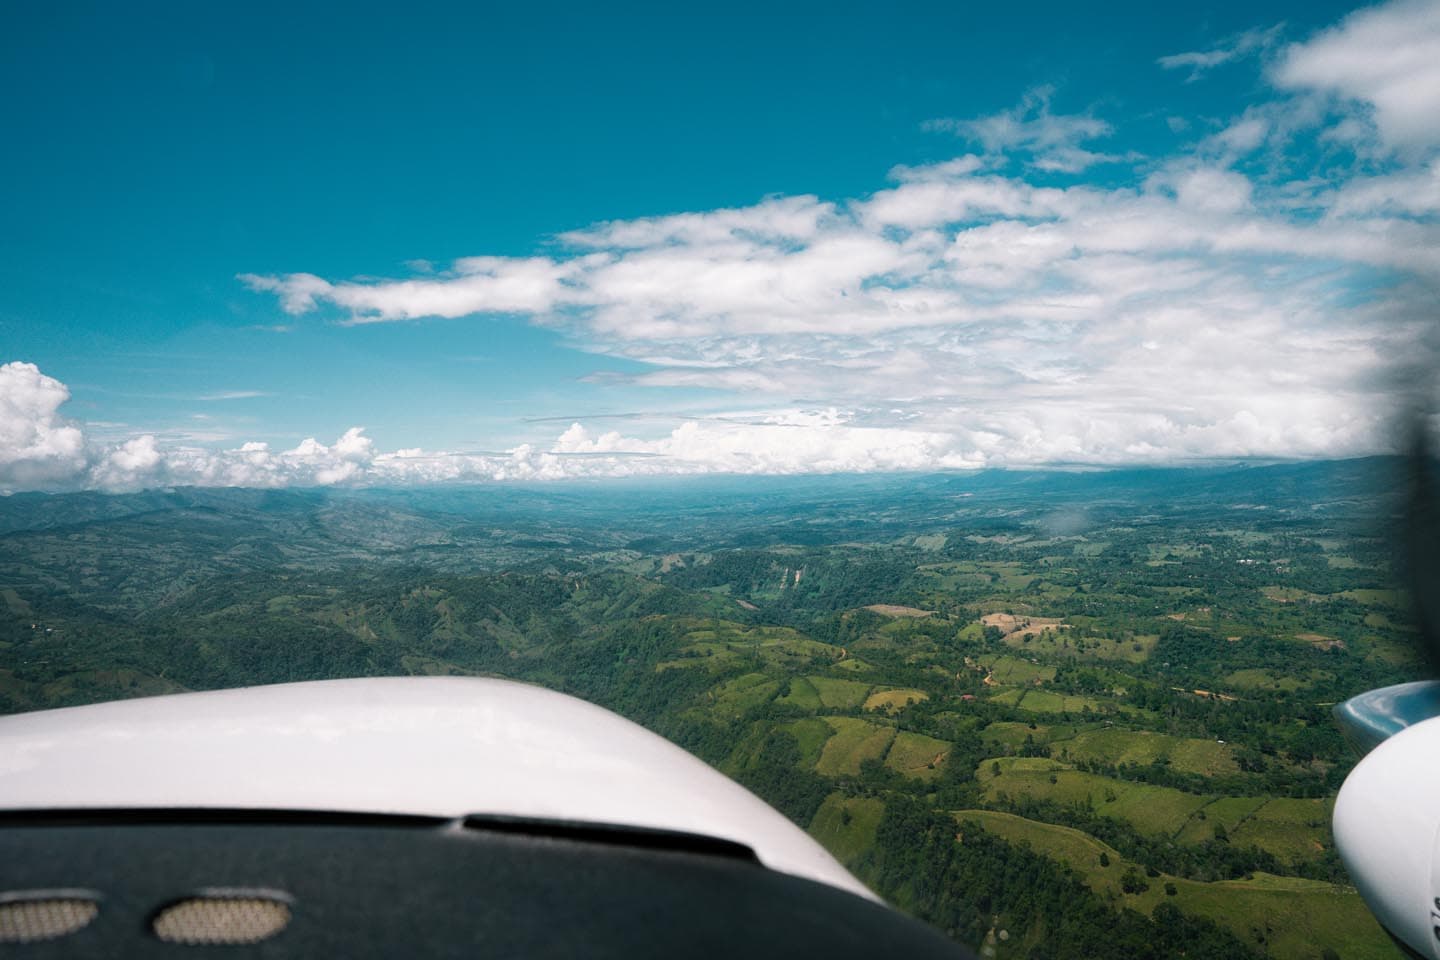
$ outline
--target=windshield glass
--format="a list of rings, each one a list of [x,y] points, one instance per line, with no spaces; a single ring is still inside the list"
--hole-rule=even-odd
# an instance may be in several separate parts
[[[12,6],[0,13],[0,438],[0,710],[8,714],[153,695],[343,677],[492,676],[536,683],[615,710],[686,749],[779,810],[885,901],[989,957],[1150,955],[1383,957],[1393,949],[1343,867],[1329,825],[1336,794],[1358,758],[1329,716],[1334,703],[1422,675],[1399,546],[1397,464],[1432,387],[1440,230],[1440,7],[1433,0],[1376,4],[1278,2],[1157,12],[1152,5],[655,6]]]

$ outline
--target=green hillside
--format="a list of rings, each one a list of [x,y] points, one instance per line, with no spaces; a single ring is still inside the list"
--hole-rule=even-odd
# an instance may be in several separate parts
[[[600,703],[651,727],[744,783],[814,835],[889,901],[1000,957],[1161,955],[1379,958],[1396,954],[1348,884],[1328,830],[1329,807],[1354,758],[1329,718],[1330,704],[1366,689],[1414,677],[1413,622],[1389,572],[1389,548],[1363,463],[1233,470],[777,481],[764,488],[699,481],[689,494],[615,485],[569,501],[542,490],[258,494],[246,491],[0,499],[0,708],[9,712],[176,691],[343,676],[476,674],[534,681]],[[1064,506],[1085,520],[1059,533],[1048,518]]]

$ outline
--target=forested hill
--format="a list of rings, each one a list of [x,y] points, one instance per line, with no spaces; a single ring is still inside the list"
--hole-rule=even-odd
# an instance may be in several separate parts
[[[888,899],[998,957],[1390,957],[1396,955],[1345,879],[1328,834],[1329,805],[1353,758],[1329,719],[1330,704],[1364,689],[1416,676],[1409,609],[1391,571],[1394,463],[1372,460],[1199,469],[625,482],[395,491],[186,490],[0,498],[0,710],[13,711],[172,691],[339,676],[402,674],[493,674],[541,683],[610,706],[670,737],[752,788],[812,833]]]

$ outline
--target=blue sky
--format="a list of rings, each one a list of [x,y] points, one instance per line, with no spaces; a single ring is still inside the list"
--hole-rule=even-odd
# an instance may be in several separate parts
[[[663,472],[794,472],[1357,455],[1386,448],[1384,397],[1396,358],[1416,358],[1439,269],[1423,251],[1436,237],[1440,6],[1431,0],[1361,9],[1327,3],[1228,4],[1160,11],[1151,4],[956,5],[499,6],[188,4],[9,6],[0,16],[0,124],[0,364],[0,489],[126,488],[161,483],[351,483]]]

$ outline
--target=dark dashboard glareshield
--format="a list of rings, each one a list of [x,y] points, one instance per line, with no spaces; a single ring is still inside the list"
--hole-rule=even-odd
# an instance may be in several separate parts
[[[0,902],[62,890],[98,905],[93,919],[73,931],[5,946],[5,952],[24,957],[125,957],[129,956],[386,957],[874,957],[877,951],[909,957],[963,958],[972,956],[919,922],[835,888],[764,869],[743,846],[672,834],[536,822],[340,816],[259,812],[166,814],[138,813],[8,815],[0,825]]]

